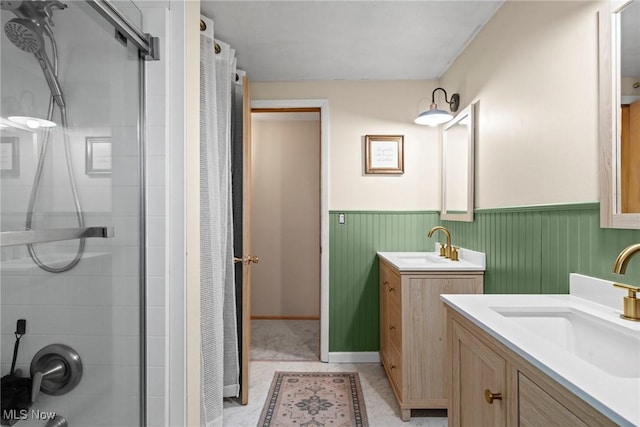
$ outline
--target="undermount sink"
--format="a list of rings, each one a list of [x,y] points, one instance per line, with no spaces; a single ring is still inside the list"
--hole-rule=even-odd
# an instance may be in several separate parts
[[[640,365],[637,358],[640,353],[640,335],[631,330],[625,329],[613,324],[607,320],[570,307],[563,308],[527,307],[492,307],[492,310],[523,327],[552,344],[559,347],[595,367],[617,377],[630,378],[640,378]]]
[[[377,255],[391,264],[400,271],[484,271],[486,263],[484,258],[486,254],[466,249],[460,247],[459,252],[460,261],[455,261],[439,256],[439,252],[378,252]]]
[[[406,254],[400,254],[396,257],[403,262],[414,265],[442,264],[446,263],[445,259],[441,259],[436,253],[410,253]]]

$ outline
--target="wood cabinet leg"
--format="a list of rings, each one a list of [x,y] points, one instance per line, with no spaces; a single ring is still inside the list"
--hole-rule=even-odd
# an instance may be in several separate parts
[[[401,409],[401,417],[402,421],[409,421],[411,418],[411,409]]]

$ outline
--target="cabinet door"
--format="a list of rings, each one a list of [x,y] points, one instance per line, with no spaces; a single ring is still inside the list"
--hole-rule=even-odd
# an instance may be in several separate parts
[[[507,368],[505,360],[472,335],[455,321],[452,324],[452,368],[451,413],[449,414],[452,426],[506,426],[507,403],[503,400],[506,398]],[[486,397],[487,390],[495,396],[490,404]]]
[[[446,337],[446,310],[440,299],[440,294],[473,294],[482,292],[482,277],[469,275],[432,276],[418,275],[410,275],[402,277],[402,310],[404,318],[405,365],[407,372],[407,398],[409,402],[417,402],[427,399],[440,407],[446,407],[448,397],[446,375],[447,358]]]
[[[584,422],[522,373],[518,374],[518,381],[519,425],[522,427],[559,427],[570,426],[574,427],[587,426]]]

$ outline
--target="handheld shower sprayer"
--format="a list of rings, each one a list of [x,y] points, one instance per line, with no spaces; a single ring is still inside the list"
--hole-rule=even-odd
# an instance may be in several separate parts
[[[84,215],[80,205],[80,201],[73,171],[68,124],[67,111],[61,85],[58,79],[58,54],[56,41],[51,27],[55,25],[52,18],[53,9],[66,9],[66,5],[56,0],[0,0],[0,9],[10,11],[17,16],[6,23],[4,29],[6,35],[13,44],[21,50],[33,54],[37,60],[42,70],[51,94],[47,117],[47,121],[52,121],[56,104],[58,106],[62,126],[67,170],[74,204],[78,227],[84,227]],[[28,231],[32,229],[36,200],[42,179],[45,160],[48,145],[51,138],[51,134],[48,130],[44,132],[33,183],[27,209],[25,226]],[[44,263],[39,257],[33,244],[27,244],[29,254],[38,267],[48,272],[55,273],[62,273],[75,267],[81,260],[85,247],[85,239],[81,238],[74,259],[62,266],[51,266]],[[49,38],[53,63],[50,59],[45,46],[45,35]]]
[[[52,7],[63,9],[67,6],[57,1],[6,1],[0,1],[0,8],[4,10],[10,10],[17,16],[6,23],[4,29],[6,35],[15,46],[26,52],[34,54],[44,74],[45,79],[50,89],[52,97],[60,107],[64,107],[64,98],[58,78],[45,49],[44,32],[51,38],[51,30],[49,25],[53,25],[52,14]]]

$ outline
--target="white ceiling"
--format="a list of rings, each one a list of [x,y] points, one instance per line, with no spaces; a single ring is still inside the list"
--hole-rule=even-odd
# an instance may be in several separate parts
[[[233,1],[201,0],[201,10],[204,15],[214,20],[215,37],[230,44],[237,51],[238,67],[246,71],[252,81],[360,80],[437,79],[442,74],[501,5],[503,1],[483,0],[468,1],[452,0],[429,1],[425,0],[404,1],[400,0],[314,1],[310,0],[286,1]]]

